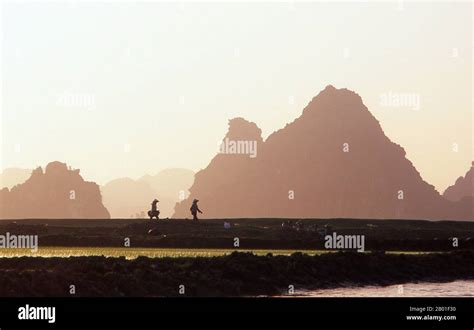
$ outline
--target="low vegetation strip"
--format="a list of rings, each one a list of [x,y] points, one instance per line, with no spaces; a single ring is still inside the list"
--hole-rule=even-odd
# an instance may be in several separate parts
[[[21,257],[41,257],[45,258],[60,257],[64,258],[73,257],[103,256],[106,257],[124,257],[127,259],[134,259],[140,257],[158,258],[171,257],[213,257],[229,255],[234,252],[251,253],[258,255],[266,255],[270,253],[274,255],[290,255],[296,252],[312,255],[327,253],[335,253],[339,251],[335,250],[289,250],[275,249],[271,250],[267,249],[193,249],[171,248],[124,248],[102,247],[42,247],[36,251],[32,251],[28,249],[0,249],[0,257],[6,258]],[[396,254],[413,254],[436,253],[449,253],[446,251],[426,251],[422,252],[416,251],[388,251],[385,253]],[[375,251],[366,251],[363,253],[371,253]]]

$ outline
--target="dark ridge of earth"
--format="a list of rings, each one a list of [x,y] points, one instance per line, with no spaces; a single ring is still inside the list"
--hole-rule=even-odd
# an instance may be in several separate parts
[[[167,258],[151,259],[143,256],[136,259],[93,257],[47,258],[22,257],[18,258],[0,258],[0,296],[5,297],[21,296],[36,297],[70,296],[69,290],[72,283],[76,288],[76,296],[96,297],[101,296],[113,297],[134,296],[146,297],[167,296],[249,296],[285,294],[291,284],[296,289],[315,289],[336,287],[349,284],[356,285],[391,285],[399,283],[422,281],[444,282],[453,280],[474,278],[474,251],[458,251],[457,252],[409,255],[398,255],[379,253],[362,254],[351,252],[343,252],[311,256],[299,253],[288,256],[257,256],[250,253],[241,253],[235,252],[230,255],[218,257],[182,258]],[[185,295],[179,295],[180,284],[185,286]]]
[[[33,219],[29,220],[0,220],[0,235],[7,233],[21,235],[39,235],[39,248],[48,246],[77,247],[123,247],[125,238],[130,238],[131,247],[225,249],[234,249],[234,237],[240,238],[240,249],[324,249],[324,235],[318,233],[317,229],[328,228],[328,234],[334,232],[343,235],[365,235],[365,250],[432,251],[442,251],[455,250],[459,248],[474,249],[474,222],[445,221],[401,220],[328,219],[305,219],[300,221],[301,226],[296,228],[297,219],[208,219],[195,223],[190,220],[178,219],[167,220],[121,219],[87,220],[81,219]],[[458,238],[458,247],[453,246],[453,237]],[[289,222],[292,226],[282,227],[282,222]],[[225,221],[231,225],[229,229],[224,228]]]

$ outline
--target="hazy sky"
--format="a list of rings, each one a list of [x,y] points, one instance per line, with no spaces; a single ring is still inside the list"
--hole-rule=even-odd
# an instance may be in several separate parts
[[[2,119],[1,166],[31,168],[59,159],[80,170],[85,178],[101,184],[118,177],[137,177],[171,167],[182,167],[198,170],[208,165],[227,129],[228,118],[240,116],[254,122],[263,130],[264,138],[300,115],[304,106],[328,84],[356,91],[380,123],[388,137],[405,148],[407,155],[425,180],[442,190],[467,171],[473,158],[472,6],[470,2],[435,2],[417,3],[396,1],[380,3],[287,2],[231,3],[152,3],[108,2],[104,3],[6,2],[2,9]],[[413,103],[403,106],[384,102],[386,96],[412,96]]]

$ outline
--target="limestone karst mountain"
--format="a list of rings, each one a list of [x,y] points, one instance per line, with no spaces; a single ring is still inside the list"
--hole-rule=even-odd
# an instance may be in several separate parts
[[[98,185],[93,182],[87,182],[82,178],[78,169],[69,169],[66,164],[59,162],[50,162],[44,170],[40,167],[32,171],[31,175],[24,183],[14,186],[11,190],[7,188],[0,190],[0,218],[5,219],[34,218],[62,219],[67,218],[110,218],[109,213],[102,203],[102,199]]]
[[[360,95],[348,90],[327,86],[306,107],[300,117],[272,134],[264,142],[261,137],[261,131],[256,125],[241,118],[230,120],[228,133],[223,140],[227,147],[213,158],[207,168],[197,173],[188,199],[176,205],[174,217],[188,217],[192,199],[197,198],[204,213],[202,217],[269,217],[336,218],[451,219],[473,220],[472,204],[448,202],[429,184],[424,181],[414,166],[406,157],[404,149],[391,141],[384,133],[379,123],[363,103]],[[256,157],[252,157],[247,144],[256,146]]]
[[[173,214],[175,204],[189,195],[188,190],[194,179],[194,172],[186,169],[173,168],[163,170],[154,175],[146,175],[137,180],[129,178],[122,178],[113,180],[101,187],[104,203],[113,218],[147,218],[146,214],[150,207],[151,201],[157,197],[160,201],[158,205],[161,218],[169,217]]]
[[[454,201],[459,201],[466,197],[474,199],[474,162],[472,162],[471,167],[465,175],[463,178],[463,176],[459,177],[453,185],[449,187],[444,191],[443,196],[449,200]]]

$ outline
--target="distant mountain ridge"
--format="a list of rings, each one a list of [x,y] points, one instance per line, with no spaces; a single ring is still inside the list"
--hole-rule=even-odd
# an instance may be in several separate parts
[[[26,181],[30,176],[32,171],[31,169],[11,168],[5,168],[0,174],[0,189],[5,188],[11,189],[13,187],[18,184],[20,184]]]
[[[474,162],[472,162],[471,167],[465,175],[458,178],[455,183],[444,191],[443,196],[449,200],[454,201],[459,201],[466,197],[470,198],[474,198]]]
[[[196,174],[189,198],[176,205],[174,217],[188,217],[192,199],[197,198],[206,218],[247,217],[356,218],[428,219],[474,220],[472,203],[456,203],[445,200],[430,184],[425,182],[411,162],[407,159],[404,149],[391,141],[384,133],[379,123],[363,103],[359,95],[349,90],[326,86],[305,108],[301,116],[272,134],[264,142],[258,126],[241,118],[229,120],[229,129],[223,140],[254,141],[257,146],[257,156],[253,158],[241,153],[218,153],[206,168]]]
[[[146,175],[136,180],[129,178],[121,178],[110,181],[101,187],[104,203],[113,218],[147,218],[146,212],[150,209],[150,204],[155,198],[159,199],[158,208],[161,212],[160,217],[162,218],[171,217],[174,211],[174,207],[177,202],[189,196],[188,190],[194,179],[194,172],[187,169],[175,168],[171,168],[160,171],[155,175]]]

